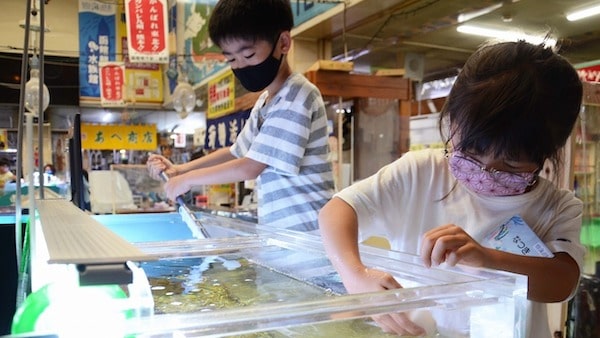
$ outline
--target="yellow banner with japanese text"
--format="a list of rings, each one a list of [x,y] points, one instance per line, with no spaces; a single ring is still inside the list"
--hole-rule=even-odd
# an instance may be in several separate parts
[[[234,111],[235,107],[235,79],[232,71],[228,70],[221,75],[209,81],[207,90],[208,92],[208,107],[207,118],[210,119],[218,118]]]
[[[111,125],[81,124],[82,149],[95,150],[112,150],[116,149],[135,150],[147,150],[154,151],[157,147],[157,130],[156,125],[152,124],[148,125]]]

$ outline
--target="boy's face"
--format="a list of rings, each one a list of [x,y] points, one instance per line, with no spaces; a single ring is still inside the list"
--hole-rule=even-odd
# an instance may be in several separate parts
[[[276,58],[280,58],[281,54],[276,51],[273,53],[273,45],[269,42],[265,40],[260,40],[230,39],[226,39],[221,42],[220,47],[224,56],[226,58],[232,69],[238,69],[258,65],[267,59],[272,52]]]
[[[277,47],[279,44],[281,34],[274,45],[264,40],[251,41],[244,39],[228,39],[220,44],[224,55],[231,66],[233,72],[242,85],[249,91],[254,92],[258,92],[263,90],[273,83],[280,71],[283,58],[282,49]]]

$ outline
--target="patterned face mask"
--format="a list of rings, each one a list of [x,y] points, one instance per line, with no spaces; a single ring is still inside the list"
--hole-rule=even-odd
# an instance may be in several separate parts
[[[533,172],[519,173],[515,173],[486,168],[486,166],[478,161],[457,151],[453,151],[448,157],[449,169],[455,178],[469,189],[479,194],[487,196],[508,196],[519,195],[525,193],[529,187],[533,186],[537,180],[537,169]]]

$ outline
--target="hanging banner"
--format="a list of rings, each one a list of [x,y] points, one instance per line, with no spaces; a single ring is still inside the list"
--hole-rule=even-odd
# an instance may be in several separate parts
[[[183,13],[181,20],[183,24],[177,25],[177,33],[178,45],[184,46],[178,54],[184,54],[184,65],[182,65],[186,72],[189,80],[192,85],[197,84],[209,78],[228,66],[226,60],[221,51],[211,40],[208,33],[208,25],[209,19],[217,0],[194,0],[185,2],[179,2]]]
[[[169,52],[170,50],[169,62],[167,66],[163,67],[164,91],[165,101],[171,101],[171,96],[177,84],[178,80],[179,72],[177,42],[177,28],[178,12],[177,8],[178,8],[177,2],[172,2],[168,10],[169,22],[168,28]]]
[[[79,0],[79,49],[80,53],[79,66],[80,102],[85,104],[87,102],[98,104],[100,97],[100,62],[115,61],[116,31],[115,19],[116,5],[112,4],[99,2],[95,0]]]
[[[131,62],[169,63],[169,53],[167,40],[168,32],[167,0],[125,0],[125,6],[127,27],[129,58]]]
[[[246,110],[214,119],[207,119],[206,139],[205,144],[205,149],[213,150],[232,145],[248,119],[250,114],[250,110]]]
[[[592,66],[577,69],[579,76],[582,81],[600,83],[600,64]]]
[[[101,106],[106,107],[121,107],[125,106],[124,94],[125,76],[125,66],[123,62],[100,62],[100,76],[101,98]]]
[[[309,20],[318,15],[323,13],[337,5],[344,6],[338,2],[329,2],[313,1],[302,0],[298,1],[290,1],[290,3],[294,17],[294,26],[297,26]]]
[[[154,151],[157,147],[157,130],[156,125],[109,125],[81,124],[81,135],[82,149],[95,150],[119,150],[123,149],[128,150],[145,150]]]
[[[208,105],[207,118],[210,119],[218,118],[234,111],[235,107],[235,79],[232,71],[228,70],[223,74],[209,81],[207,90],[208,94]]]
[[[117,22],[117,59],[124,62],[125,66],[125,77],[126,81],[125,92],[125,97],[126,103],[162,104],[163,100],[163,85],[161,64],[154,63],[131,62],[129,53],[127,31],[127,27],[125,17],[125,7],[122,3],[117,10],[117,17],[120,18]]]

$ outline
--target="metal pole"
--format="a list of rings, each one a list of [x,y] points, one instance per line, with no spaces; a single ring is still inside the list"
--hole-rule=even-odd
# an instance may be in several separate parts
[[[26,7],[24,43],[21,65],[21,76],[18,117],[17,136],[17,153],[16,174],[17,178],[16,182],[15,205],[15,237],[16,261],[19,274],[19,279],[18,284],[22,283],[21,273],[23,233],[22,229],[21,180],[23,173],[22,167],[23,161],[22,157],[23,153],[23,131],[24,117],[25,87],[27,80],[27,75],[29,55],[29,44],[30,22],[31,2],[27,1]],[[25,297],[23,289],[18,286],[17,289],[16,303],[17,307],[21,304]]]
[[[44,141],[43,137],[44,133],[43,127],[44,125],[44,47],[45,25],[45,0],[40,0],[39,3],[40,26],[39,35],[39,71],[38,114],[38,162],[39,198],[44,200],[44,182],[43,167],[45,166],[44,159]],[[30,215],[34,215],[35,208],[35,204],[30,202]]]

